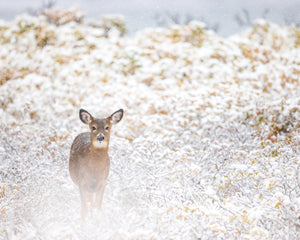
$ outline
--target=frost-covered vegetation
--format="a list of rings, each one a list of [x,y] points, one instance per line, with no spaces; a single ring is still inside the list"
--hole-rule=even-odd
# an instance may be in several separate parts
[[[110,16],[106,22],[86,22],[81,19],[59,22],[50,21],[48,15],[35,16],[21,15],[11,22],[0,22],[0,239],[225,239],[300,239],[300,29],[293,27],[280,26],[260,20],[254,23],[252,28],[229,38],[225,39],[206,29],[202,23],[195,22],[182,26],[172,26],[167,29],[147,29],[131,37],[122,37],[125,30],[122,21]],[[96,213],[83,225],[80,219],[80,201],[78,189],[73,185],[68,172],[68,161],[70,145],[77,134],[88,129],[79,121],[78,111],[81,106],[97,116],[125,108],[124,120],[112,130],[110,149],[111,169],[104,197],[102,213]]]

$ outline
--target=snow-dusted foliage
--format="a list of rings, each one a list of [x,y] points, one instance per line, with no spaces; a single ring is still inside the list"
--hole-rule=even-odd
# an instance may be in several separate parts
[[[173,26],[167,29],[147,29],[129,38],[114,35],[107,36],[104,29],[82,22],[72,22],[60,25],[50,24],[45,16],[33,17],[22,14],[12,22],[0,22],[0,239],[218,239],[300,239],[300,97],[300,30],[293,27],[285,27],[262,21],[256,22],[251,29],[226,39],[217,36],[214,32],[205,30],[203,23],[193,22],[184,26]],[[96,115],[110,114],[120,108],[124,108],[125,116],[121,123],[113,128],[110,147],[111,169],[104,197],[102,213],[95,212],[84,224],[80,219],[80,200],[78,190],[71,181],[68,171],[69,150],[74,137],[87,129],[78,119],[78,110],[82,107]]]

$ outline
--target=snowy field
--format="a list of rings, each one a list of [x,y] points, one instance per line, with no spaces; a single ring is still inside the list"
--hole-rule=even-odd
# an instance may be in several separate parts
[[[280,26],[261,20],[254,23],[252,28],[225,39],[206,29],[202,23],[194,22],[184,26],[173,26],[167,29],[146,29],[131,37],[121,37],[117,28],[104,32],[103,23],[73,22],[52,24],[43,16],[20,15],[12,22],[0,21],[0,239],[96,239],[128,239],[132,240],[185,239],[300,239],[300,28]],[[76,135],[88,129],[78,118],[79,107],[99,116],[109,114],[121,108],[125,110],[124,119],[112,129],[110,148],[111,169],[104,197],[102,212],[93,214],[85,223],[81,223],[79,191],[71,181],[68,170],[69,148]]]

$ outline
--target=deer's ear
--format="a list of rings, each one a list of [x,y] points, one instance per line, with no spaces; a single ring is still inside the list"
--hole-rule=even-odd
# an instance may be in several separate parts
[[[79,117],[81,121],[85,124],[90,124],[93,119],[93,117],[90,113],[83,109],[80,109],[79,113]]]
[[[113,113],[110,117],[112,124],[116,124],[121,121],[122,117],[123,117],[123,113],[124,113],[123,109],[119,109],[119,110]]]

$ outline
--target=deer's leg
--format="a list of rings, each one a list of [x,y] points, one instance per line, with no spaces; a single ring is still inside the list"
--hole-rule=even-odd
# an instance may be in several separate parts
[[[81,189],[80,190],[81,206],[81,216],[82,220],[86,220],[85,219],[87,215],[87,196],[88,198],[86,191],[85,191]]]
[[[97,193],[96,200],[97,207],[99,210],[100,211],[101,211],[102,205],[103,197],[105,186],[105,184],[103,184],[100,189]]]

